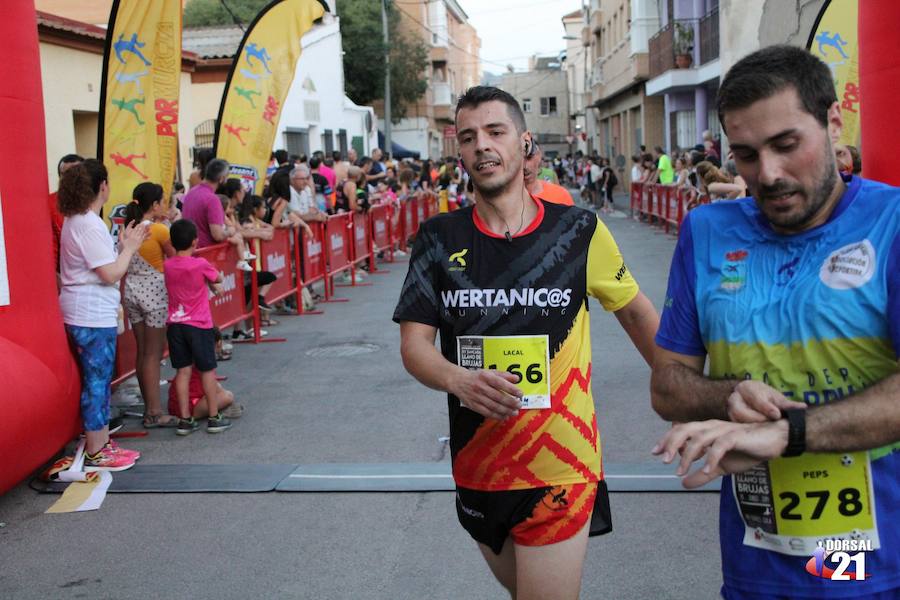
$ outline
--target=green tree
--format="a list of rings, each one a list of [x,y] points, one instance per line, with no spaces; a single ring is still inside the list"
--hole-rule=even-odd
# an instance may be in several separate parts
[[[385,54],[380,0],[337,0],[337,13],[340,19],[344,58],[345,92],[350,99],[361,105],[367,105],[376,100],[384,100]],[[415,103],[425,94],[427,87],[425,73],[428,63],[428,51],[421,39],[399,31],[400,17],[398,10],[388,3],[390,41],[392,120],[399,120],[406,115],[408,106]]]
[[[224,6],[222,0],[191,0],[185,5],[184,16],[184,26],[189,27],[227,25],[233,24],[235,18],[245,26],[249,24],[262,8],[268,4],[271,0],[225,0]],[[234,15],[234,19],[228,11],[228,8]]]

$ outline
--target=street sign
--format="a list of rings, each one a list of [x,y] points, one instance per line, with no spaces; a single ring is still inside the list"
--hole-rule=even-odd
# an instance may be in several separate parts
[[[455,126],[445,126],[443,131],[443,135],[444,139],[455,139],[456,137],[457,131]]]

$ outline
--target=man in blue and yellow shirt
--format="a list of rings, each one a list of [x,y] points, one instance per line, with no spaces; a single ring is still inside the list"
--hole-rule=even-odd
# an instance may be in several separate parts
[[[900,190],[871,181],[839,175],[832,146],[843,123],[829,67],[802,49],[776,45],[753,53],[735,64],[723,80],[718,99],[719,118],[732,146],[735,162],[754,197],[698,208],[685,221],[673,259],[665,308],[658,336],[652,386],[653,406],[663,418],[678,423],[654,449],[668,463],[681,453],[679,471],[687,487],[699,486],[724,473],[720,510],[720,535],[725,599],[800,598],[896,598],[900,587],[900,449]],[[831,540],[843,540],[867,549],[864,573],[846,569],[851,582],[829,580],[825,568],[838,568],[819,547]],[[705,457],[706,465],[687,475],[692,461]],[[702,374],[708,356],[708,377]]]

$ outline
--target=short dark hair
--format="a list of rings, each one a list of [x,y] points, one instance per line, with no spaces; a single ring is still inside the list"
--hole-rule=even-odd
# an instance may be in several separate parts
[[[216,182],[224,175],[228,173],[230,166],[226,160],[218,158],[212,158],[206,165],[204,172],[204,180],[211,182]]]
[[[288,152],[283,149],[279,149],[274,152],[274,156],[276,161],[280,165],[284,164],[288,162]]]
[[[84,161],[84,158],[79,155],[75,154],[66,154],[60,159],[58,163],[57,170],[58,175],[62,175],[62,168],[64,164],[80,163]]]
[[[286,171],[278,171],[269,180],[268,192],[270,197],[276,199],[281,198],[289,201],[291,197],[290,174]]]
[[[455,111],[455,120],[460,110],[464,108],[475,108],[483,103],[493,101],[498,101],[506,104],[509,117],[512,119],[518,133],[523,133],[527,128],[525,117],[517,100],[507,92],[498,88],[489,86],[475,86],[467,89],[465,93],[459,97],[457,103]]]
[[[230,199],[234,197],[237,192],[243,188],[243,186],[240,180],[235,178],[228,178],[223,184],[219,186],[216,192],[224,195]]]
[[[857,147],[852,145],[846,145],[847,149],[852,159],[852,171],[853,175],[861,173],[862,168],[861,161],[861,155]]]
[[[828,124],[828,111],[837,99],[830,69],[825,63],[804,49],[787,45],[776,45],[761,49],[743,58],[731,67],[725,76],[719,89],[717,101],[718,118],[725,132],[724,116],[726,112],[747,107],[756,102],[770,97],[788,88],[795,89],[805,111],[813,116],[825,128]]]
[[[337,150],[336,150],[332,152],[332,158],[335,162],[339,162],[342,161],[342,155],[341,151]]]
[[[313,155],[309,162],[309,168],[312,169],[318,169],[320,166],[322,162],[321,158],[315,155]]]
[[[194,241],[197,237],[197,227],[190,219],[179,219],[173,223],[170,229],[170,238],[172,245],[176,251],[183,251],[189,249]]]

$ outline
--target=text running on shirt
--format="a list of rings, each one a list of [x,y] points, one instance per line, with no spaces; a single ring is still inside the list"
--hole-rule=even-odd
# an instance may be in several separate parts
[[[461,289],[442,291],[441,296],[445,309],[531,307],[548,308],[565,308],[570,304],[572,290],[555,288],[523,288],[521,289]]]

